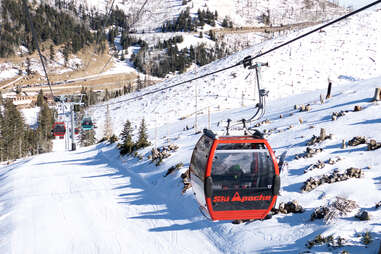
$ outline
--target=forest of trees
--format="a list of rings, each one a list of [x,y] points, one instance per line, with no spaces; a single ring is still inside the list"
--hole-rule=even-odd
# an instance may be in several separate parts
[[[120,135],[121,140],[121,144],[119,144],[119,150],[121,155],[131,154],[133,152],[139,149],[144,148],[152,144],[148,141],[148,139],[147,128],[145,122],[144,117],[141,121],[140,126],[138,132],[138,136],[136,142],[133,141],[133,129],[129,120],[127,120]]]
[[[152,49],[147,46],[141,48],[137,54],[132,54],[131,60],[139,71],[144,73],[163,78],[169,73],[173,73],[177,72],[182,73],[193,63],[197,64],[198,66],[202,66],[231,54],[224,43],[216,43],[214,48],[207,48],[204,43],[194,47],[191,45],[188,49],[187,47],[179,50],[176,44],[182,42],[183,40],[182,36],[176,36],[171,39],[160,42]],[[157,54],[151,54],[155,49],[159,52]],[[212,32],[211,39],[214,38]],[[154,57],[149,58],[152,55]]]
[[[205,10],[198,10],[197,14],[197,18],[192,18],[190,15],[190,11],[189,7],[184,11],[182,11],[178,17],[174,20],[165,22],[162,26],[161,29],[162,32],[175,32],[179,31],[186,32],[197,31],[197,27],[202,27],[206,24],[208,24],[215,27],[218,14],[216,10],[213,14],[209,9]]]
[[[1,99],[1,107],[3,108],[0,114],[0,161],[12,160],[27,156],[48,152],[52,151],[52,144],[51,139],[53,138],[51,132],[54,121],[54,114],[53,110],[49,108],[47,102],[44,100],[40,101],[40,111],[38,117],[38,124],[37,128],[33,129],[26,125],[22,116],[22,115],[10,99]]]
[[[31,17],[39,42],[51,41],[55,46],[64,45],[70,51],[67,53],[75,53],[87,46],[96,41],[101,45],[107,37],[103,36],[102,30],[104,23],[106,26],[115,25],[127,31],[129,30],[127,21],[128,17],[125,13],[117,8],[113,9],[108,18],[94,9],[89,10],[81,4],[77,7],[73,0],[55,0],[54,7],[44,3],[37,4],[34,0],[29,7]],[[9,57],[15,55],[15,49],[22,45],[26,47],[30,53],[34,52],[35,48],[23,6],[23,0],[2,0],[0,8],[0,57]],[[91,30],[99,31],[91,34]]]
[[[106,38],[112,46],[115,38],[121,32],[121,44],[124,50],[133,45],[141,46],[139,52],[131,58],[136,68],[143,73],[159,77],[165,77],[168,73],[183,72],[193,63],[201,66],[230,54],[224,44],[216,44],[216,48],[208,49],[202,44],[195,47],[186,48],[179,50],[175,44],[183,41],[182,35],[158,43],[153,47],[149,47],[147,42],[141,39],[137,39],[130,35],[130,28],[128,23],[129,17],[121,10],[114,8],[107,19],[105,15],[99,13],[93,9],[89,10],[81,4],[77,7],[72,0],[55,0],[53,7],[44,3],[39,4],[32,2],[30,7],[31,17],[39,42],[51,42],[47,49],[49,59],[54,59],[55,54],[53,45],[63,45],[62,52],[66,61],[71,53],[75,53],[94,42],[98,43],[101,50],[105,49],[104,42]],[[2,0],[0,11],[0,57],[7,57],[15,55],[15,51],[21,44],[28,49],[30,54],[35,51],[35,47],[22,5],[22,0]],[[218,16],[217,12],[212,12],[208,10],[198,10],[197,18],[191,18],[189,8],[182,12],[176,20],[163,24],[162,31],[195,31],[200,26],[207,24],[214,26]],[[109,30],[107,36],[101,32],[104,24],[108,26],[114,25],[114,28]],[[89,90],[88,95],[91,104],[96,103],[97,99],[91,100],[93,96]],[[209,38],[216,41],[215,33],[210,32]],[[90,30],[99,31],[91,34]],[[116,95],[110,97],[118,97],[121,93]],[[156,54],[150,54],[153,50]]]

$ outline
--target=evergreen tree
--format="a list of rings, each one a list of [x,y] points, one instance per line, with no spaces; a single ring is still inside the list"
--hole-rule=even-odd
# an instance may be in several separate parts
[[[138,91],[142,89],[144,85],[142,79],[141,81],[139,74],[136,82],[137,85],[137,89]]]
[[[148,140],[147,128],[146,127],[144,118],[143,118],[140,125],[138,135],[138,139],[136,143],[136,148],[138,149],[146,147],[150,145],[151,144]]]
[[[86,89],[83,85],[81,88],[81,92],[80,92],[82,96],[82,102],[83,102],[85,107],[87,107],[89,105],[88,100],[89,102],[89,98],[87,92],[87,87]]]
[[[69,49],[69,44],[65,44],[64,48],[63,49],[62,53],[64,57],[64,65],[66,68],[68,63],[69,57],[69,52],[70,54]]]
[[[96,143],[95,132],[92,128],[91,130],[81,130],[80,139],[80,145],[84,147],[88,146],[93,145]]]
[[[54,49],[53,44],[51,44],[49,50],[50,60],[53,61],[54,61],[55,57],[55,53]]]
[[[40,90],[37,97],[37,106],[40,107],[44,104],[44,98],[43,91],[41,88]]]
[[[36,147],[37,153],[43,153],[52,151],[52,144],[51,140],[52,136],[52,128],[54,121],[54,115],[53,111],[49,108],[48,104],[44,101],[45,102],[41,105],[39,114],[38,119],[38,126],[36,132],[36,138],[37,136],[36,143],[37,141]]]
[[[223,20],[222,25],[222,27],[226,27],[224,28],[228,27],[228,22],[229,22],[226,16]]]
[[[89,97],[89,105],[92,105],[97,103],[98,101],[98,97],[96,92],[95,92],[91,89],[90,88],[88,99]]]
[[[122,143],[119,149],[120,150],[120,154],[123,155],[132,153],[134,149],[134,144],[132,139],[133,135],[133,131],[131,126],[131,122],[128,120],[127,120],[122,131],[120,135]]]
[[[25,151],[23,151],[24,126],[24,121],[21,114],[11,100],[6,100],[4,107],[4,111],[3,120],[1,126],[1,137],[2,139],[4,160],[11,160],[19,158],[25,155]]]
[[[105,94],[103,101],[108,101],[110,98],[110,94],[107,88],[106,87]]]
[[[31,75],[31,68],[30,70],[31,64],[30,59],[28,56],[26,59],[26,72],[28,76]]]

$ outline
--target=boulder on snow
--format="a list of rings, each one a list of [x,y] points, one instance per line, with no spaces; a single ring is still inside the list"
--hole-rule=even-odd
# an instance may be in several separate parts
[[[351,146],[357,146],[361,144],[365,144],[366,142],[366,138],[363,136],[357,136],[353,138],[349,141],[348,140],[348,145]]]
[[[366,211],[363,211],[359,212],[359,213],[355,215],[355,217],[362,221],[370,220],[370,217],[368,212]]]

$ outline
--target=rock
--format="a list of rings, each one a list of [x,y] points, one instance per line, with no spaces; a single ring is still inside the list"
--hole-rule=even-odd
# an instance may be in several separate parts
[[[302,192],[307,192],[311,191],[321,185],[326,183],[331,184],[337,182],[345,181],[349,179],[350,178],[361,178],[362,174],[362,173],[361,169],[355,168],[350,168],[346,170],[346,173],[342,174],[338,173],[336,169],[330,176],[324,175],[319,178],[313,178],[311,177],[305,181],[305,182],[301,189]]]
[[[355,105],[354,110],[354,112],[357,112],[362,110],[362,107],[358,105]]]
[[[305,173],[312,170],[317,169],[321,169],[325,167],[325,163],[319,160],[318,161],[318,162],[314,164],[313,164],[305,170]]]
[[[366,142],[366,140],[364,136],[357,136],[353,138],[349,141],[348,140],[348,145],[351,146],[356,146],[361,144],[365,144]]]
[[[318,208],[314,210],[314,211],[311,215],[311,221],[315,220],[316,219],[323,219],[328,213],[329,212],[329,208],[327,207],[322,206]]]
[[[368,147],[368,151],[376,150],[380,148],[381,148],[381,143],[378,143],[375,139],[374,141],[373,139],[369,141]]]
[[[377,210],[380,206],[381,208],[381,201],[377,203],[375,207]]]
[[[363,211],[354,216],[357,218],[361,221],[371,220],[370,219],[370,217],[368,212],[367,211]]]
[[[285,203],[281,202],[279,205],[279,208],[275,210],[278,212],[278,211],[285,214],[292,213],[303,213],[304,211],[303,207],[301,205],[300,206],[296,200]]]

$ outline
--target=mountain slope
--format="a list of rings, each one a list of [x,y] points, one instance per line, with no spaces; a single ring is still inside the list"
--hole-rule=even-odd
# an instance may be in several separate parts
[[[279,214],[268,220],[234,225],[229,222],[210,222],[202,216],[190,189],[182,196],[180,174],[187,169],[193,148],[200,135],[194,135],[194,130],[183,131],[184,126],[192,123],[191,119],[176,122],[159,128],[158,147],[167,144],[167,139],[179,146],[179,150],[157,167],[147,159],[151,147],[138,151],[143,160],[132,157],[120,157],[115,145],[102,144],[65,153],[62,139],[55,142],[55,152],[25,159],[0,167],[0,249],[2,253],[123,253],[132,251],[136,253],[195,253],[298,253],[309,250],[304,245],[319,235],[345,238],[344,246],[333,248],[325,244],[312,247],[311,251],[339,253],[344,250],[354,253],[376,253],[381,237],[381,209],[374,209],[375,203],[381,201],[381,159],[378,155],[380,150],[367,151],[366,145],[341,149],[342,140],[349,140],[354,136],[363,135],[368,139],[381,140],[379,112],[381,104],[371,102],[374,90],[381,82],[380,78],[347,84],[334,90],[333,97],[321,105],[317,97],[321,90],[282,99],[271,103],[266,117],[272,122],[262,126],[260,130],[276,128],[280,131],[269,136],[268,140],[278,155],[288,149],[288,170],[282,173],[282,188],[278,203],[296,200],[306,209],[302,214]],[[310,217],[314,209],[334,201],[336,196],[354,200],[361,207],[327,225],[320,220],[310,221]],[[312,191],[303,193],[300,189],[308,178],[332,173],[336,169],[342,173],[349,167],[361,168],[363,172],[362,178],[322,185]],[[334,137],[312,147],[324,149],[313,158],[295,160],[295,156],[305,151],[307,141],[314,135],[318,135],[322,127],[329,133]],[[212,115],[212,129],[219,130],[217,123],[228,115],[234,115],[238,118],[247,117],[250,112],[248,107]],[[338,156],[342,159],[335,164],[303,173],[305,169],[319,160],[324,161]],[[164,178],[165,170],[181,161],[185,165],[180,170]],[[370,221],[360,221],[353,216],[361,209],[370,213]],[[295,104],[311,104],[311,112],[299,112],[291,106]],[[331,113],[348,109],[347,114],[335,121],[330,121]],[[361,235],[369,231],[373,240],[367,247],[361,242]],[[364,109],[359,112],[352,112],[354,105],[359,105]],[[206,117],[201,117],[199,125],[206,125]],[[303,123],[299,124],[299,118],[305,119]],[[169,136],[162,137],[168,131]]]
[[[262,87],[269,90],[269,100],[273,101],[279,98],[312,90],[326,88],[329,78],[335,87],[350,80],[359,80],[374,77],[381,73],[381,42],[381,31],[375,24],[381,22],[379,12],[370,11],[356,16],[321,31],[290,45],[258,59],[260,61],[269,63],[270,67],[262,68]],[[194,81],[184,85],[123,103],[126,99],[187,80],[236,64],[248,55],[254,56],[259,52],[263,52],[311,29],[307,29],[262,43],[220,60],[182,75],[178,75],[154,86],[144,89],[140,92],[118,98],[111,101],[110,110],[114,133],[119,134],[126,120],[133,122],[137,125],[143,116],[147,120],[149,128],[154,128],[156,119],[161,124],[172,122],[179,118],[191,116],[195,111],[195,86],[198,90],[198,110],[202,109],[203,114],[207,114],[207,106],[213,113],[227,108],[236,108],[242,105],[253,105],[257,99],[255,92],[254,75],[249,75],[250,71],[244,69],[240,66],[218,74]],[[106,105],[98,105],[90,109],[90,112],[99,123],[98,138],[102,136],[103,126],[106,109]],[[124,114],[118,112],[128,112]]]

